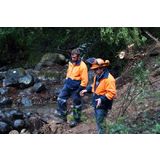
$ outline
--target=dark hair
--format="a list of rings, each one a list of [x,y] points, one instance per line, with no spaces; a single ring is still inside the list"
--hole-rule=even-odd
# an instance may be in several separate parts
[[[80,55],[81,54],[79,49],[77,47],[75,50],[74,48],[71,52],[71,54],[75,54]]]

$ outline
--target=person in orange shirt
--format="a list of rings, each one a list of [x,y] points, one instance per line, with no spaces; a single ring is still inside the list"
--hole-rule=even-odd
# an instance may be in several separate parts
[[[66,104],[69,97],[72,97],[73,101],[73,120],[69,123],[70,127],[74,127],[75,126],[80,122],[82,105],[81,104],[81,98],[80,94],[79,94],[81,90],[85,89],[88,83],[88,70],[86,64],[81,60],[80,55],[80,51],[77,47],[77,49],[73,49],[71,53],[71,60],[68,67],[65,83],[63,88],[58,97],[57,102],[58,104],[54,114],[57,118],[58,117],[64,121],[68,120],[67,119],[67,108]]]
[[[94,77],[93,84],[80,92],[81,97],[82,96],[86,93],[92,92],[93,94],[93,99],[92,103],[93,103],[94,110],[96,121],[98,133],[101,134],[105,133],[105,126],[104,122],[106,115],[107,117],[108,109],[109,111],[112,107],[113,100],[116,95],[116,86],[114,77],[110,74],[107,68],[108,65],[109,67],[109,62],[108,60],[104,61],[103,59],[99,58],[90,58],[86,61],[91,65],[91,68],[90,69],[94,71],[95,75]]]

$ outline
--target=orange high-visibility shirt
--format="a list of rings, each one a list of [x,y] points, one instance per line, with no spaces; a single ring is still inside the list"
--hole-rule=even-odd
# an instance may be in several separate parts
[[[69,66],[67,71],[67,75],[66,78],[71,78],[73,80],[80,80],[81,82],[81,84],[80,85],[84,87],[86,87],[88,83],[88,70],[86,65],[82,60],[79,65],[74,64],[70,62],[69,61]]]
[[[98,88],[95,88],[96,84],[95,86],[96,80],[96,76],[94,77],[94,81],[92,87],[92,92],[98,95],[104,95],[110,100],[112,100],[116,95],[116,89],[115,80],[113,76],[109,73],[108,78],[102,78],[100,81],[98,86],[96,87]]]

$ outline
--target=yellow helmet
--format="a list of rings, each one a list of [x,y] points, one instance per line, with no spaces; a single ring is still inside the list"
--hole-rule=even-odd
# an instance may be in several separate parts
[[[96,59],[95,58],[90,69],[93,69],[91,70],[104,67],[108,67],[110,63],[109,60],[105,60],[105,62],[103,59],[99,58]]]

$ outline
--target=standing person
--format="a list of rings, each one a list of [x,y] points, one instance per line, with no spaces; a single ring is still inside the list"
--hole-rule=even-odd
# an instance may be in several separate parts
[[[82,95],[83,97],[85,93],[93,92],[93,104],[95,116],[97,127],[98,133],[102,134],[105,133],[105,126],[104,122],[106,115],[107,117],[108,110],[112,108],[113,97],[114,98],[116,94],[116,89],[115,80],[113,76],[111,75],[106,67],[109,66],[109,62],[108,60],[104,61],[104,60],[100,58],[94,59],[96,58],[90,58],[86,61],[91,64],[91,68],[90,69],[94,71],[95,75],[94,77],[93,84],[80,92],[81,97]]]
[[[68,67],[67,74],[66,78],[65,83],[62,90],[59,95],[57,101],[58,105],[56,110],[55,111],[55,116],[60,118],[61,120],[66,121],[67,119],[67,105],[66,107],[67,99],[70,97],[72,97],[73,101],[73,120],[69,123],[70,127],[74,127],[75,126],[80,122],[82,105],[81,104],[81,98],[80,94],[79,94],[81,90],[85,89],[88,83],[88,70],[86,64],[81,60],[80,55],[80,50],[78,49],[73,49],[71,53],[71,60]]]

